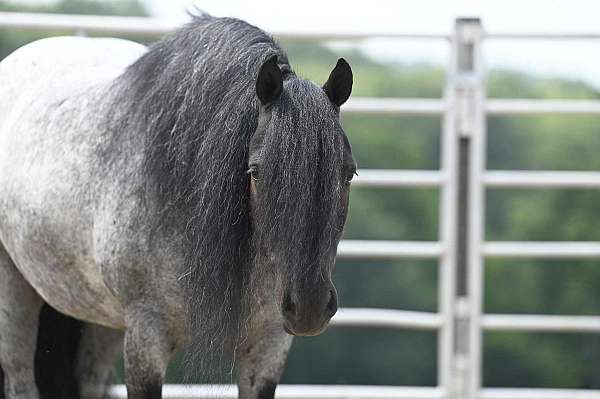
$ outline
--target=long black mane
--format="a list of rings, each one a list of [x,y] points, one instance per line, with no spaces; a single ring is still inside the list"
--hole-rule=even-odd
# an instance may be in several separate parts
[[[162,227],[184,233],[186,248],[185,263],[182,267],[182,280],[189,291],[193,349],[189,351],[195,367],[205,372],[229,354],[222,339],[226,336],[232,344],[241,330],[243,297],[242,288],[252,266],[248,254],[250,234],[248,219],[247,161],[249,141],[256,128],[259,106],[255,91],[255,80],[260,67],[270,56],[277,55],[285,75],[293,76],[284,52],[267,33],[241,20],[197,15],[186,26],[152,46],[149,51],[130,67],[118,81],[122,95],[118,102],[122,108],[115,131],[145,134],[144,167],[149,192],[155,196],[162,215]]]

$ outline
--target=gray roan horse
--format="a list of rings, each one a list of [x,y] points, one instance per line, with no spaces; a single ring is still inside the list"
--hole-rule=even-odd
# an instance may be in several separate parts
[[[225,364],[235,378],[242,398],[272,398],[293,336],[320,334],[337,309],[337,295],[330,278],[347,211],[350,181],[356,168],[347,137],[340,124],[340,108],[353,88],[350,66],[341,58],[322,87],[295,75],[283,50],[266,33],[240,20],[199,16],[149,49],[126,40],[61,37],[41,40],[19,49],[0,63],[0,360],[4,376],[3,389],[5,399],[72,398],[100,399],[105,395],[109,371],[120,351],[124,353],[126,385],[129,399],[160,398],[167,363],[176,349],[188,347],[188,367],[208,372]]]

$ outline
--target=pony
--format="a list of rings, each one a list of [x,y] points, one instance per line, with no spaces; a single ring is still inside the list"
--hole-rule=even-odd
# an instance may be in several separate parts
[[[238,385],[240,399],[272,399],[293,337],[320,334],[337,310],[337,293],[331,280],[337,248],[347,215],[350,184],[357,166],[340,120],[340,106],[350,97],[353,81],[351,67],[340,58],[323,86],[296,76],[283,49],[265,32],[243,21],[202,14],[149,48],[123,39],[61,37],[42,39],[20,48],[0,62],[0,346],[4,399],[76,398],[101,399],[106,394],[108,373],[120,352],[123,356],[128,399],[159,399],[169,359],[181,348],[186,348],[187,367],[207,374],[225,364]]]

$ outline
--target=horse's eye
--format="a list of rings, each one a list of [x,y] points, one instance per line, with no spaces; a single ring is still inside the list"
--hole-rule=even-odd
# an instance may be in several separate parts
[[[348,172],[346,176],[346,184],[350,184],[353,179],[354,175],[358,175],[356,171],[357,170],[353,170],[349,172]]]
[[[255,167],[254,167],[250,169],[249,168],[248,172],[253,180],[256,181],[260,180],[259,179],[259,173],[257,168]]]

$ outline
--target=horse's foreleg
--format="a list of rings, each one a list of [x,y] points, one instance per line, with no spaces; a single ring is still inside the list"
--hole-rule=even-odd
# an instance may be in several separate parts
[[[34,372],[34,361],[38,328],[38,320],[43,301],[19,272],[1,244],[0,245],[0,306],[0,364],[4,373],[4,387],[6,399],[39,399],[39,393],[35,383]]]
[[[292,342],[292,337],[285,332],[281,326],[270,326],[263,329],[258,328],[252,331],[246,342],[238,349],[236,357],[237,361],[237,379],[240,399],[273,399],[275,391],[284,367],[288,352]]]
[[[162,323],[163,318],[155,312],[148,310],[142,311],[138,310],[127,316],[127,329],[125,335],[124,353],[125,367],[125,380],[129,399],[160,399],[164,378],[169,361],[175,346],[165,327]]]
[[[117,357],[122,352],[123,346],[123,332],[92,324],[85,324],[78,350],[76,368],[76,374],[79,385],[81,399],[102,399],[106,397],[108,379],[113,368]]]

